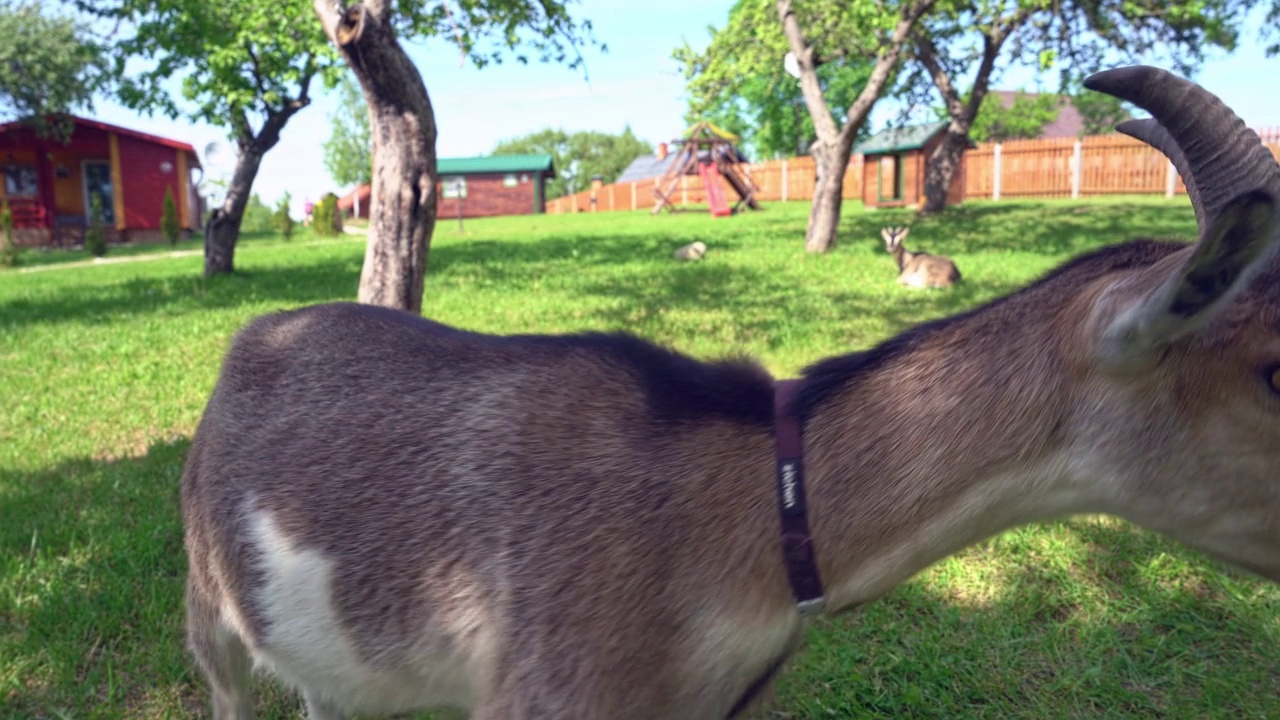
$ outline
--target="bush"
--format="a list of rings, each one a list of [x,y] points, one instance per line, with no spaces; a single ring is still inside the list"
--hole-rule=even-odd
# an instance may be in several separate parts
[[[313,220],[312,224],[313,230],[318,236],[332,236],[342,232],[342,217],[337,208],[337,196],[331,192],[325,194],[313,208]]]
[[[85,234],[85,247],[94,257],[103,257],[107,252],[107,248],[105,232],[103,225],[103,215],[100,195],[92,194],[91,201],[91,211],[89,225]]]
[[[274,230],[282,235],[287,241],[291,239],[295,226],[295,222],[289,213],[289,206],[291,199],[290,193],[286,192],[277,204],[276,209],[272,217],[272,225]]]
[[[162,207],[162,216],[160,222],[160,227],[163,234],[169,241],[171,245],[176,245],[181,230],[178,218],[176,204],[171,186],[166,186]]]
[[[13,215],[10,207],[6,199],[0,199],[0,227],[3,231],[0,235],[0,266],[9,267],[16,266],[19,262],[19,251],[13,239]]]
[[[256,233],[267,233],[272,231],[272,209],[262,202],[256,192],[251,194],[243,214],[241,224],[241,232]]]

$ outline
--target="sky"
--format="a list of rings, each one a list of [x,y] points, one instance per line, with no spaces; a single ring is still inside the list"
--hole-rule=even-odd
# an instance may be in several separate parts
[[[584,0],[570,6],[576,17],[591,19],[595,37],[609,47],[604,54],[595,47],[585,53],[587,74],[561,64],[532,62],[527,66],[511,61],[481,69],[462,63],[459,50],[447,37],[406,46],[428,89],[438,125],[437,153],[442,157],[464,157],[490,153],[497,142],[547,128],[620,132],[629,124],[637,136],[654,144],[676,138],[685,127],[684,80],[671,52],[686,42],[701,51],[709,40],[708,26],[723,26],[733,1],[679,0]],[[289,121],[278,145],[265,156],[254,189],[269,205],[289,191],[294,215],[301,216],[303,203],[330,191],[343,193],[324,168],[322,145],[328,135],[336,97],[317,82],[312,89],[313,102]],[[1260,7],[1248,21],[1236,53],[1212,52],[1194,79],[1221,97],[1252,127],[1280,127],[1280,93],[1258,91],[1259,78],[1274,77],[1280,58],[1269,59],[1255,36],[1266,10]],[[103,121],[191,143],[201,158],[207,176],[229,176],[235,158],[225,130],[202,123],[141,115],[107,99],[98,99],[89,115]],[[1036,74],[1032,69],[1013,67],[992,82],[995,89],[1034,89]],[[887,97],[878,103],[870,121],[878,129],[895,115],[900,107]],[[222,153],[206,154],[209,143],[220,144]],[[170,88],[176,92],[180,78],[173,78]]]

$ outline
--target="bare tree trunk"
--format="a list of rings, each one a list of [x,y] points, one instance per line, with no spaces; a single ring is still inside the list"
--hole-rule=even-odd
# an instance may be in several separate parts
[[[921,216],[942,211],[945,207],[951,185],[968,147],[971,122],[958,123],[954,119],[949,125],[943,140],[933,151],[927,159],[924,181],[924,203],[920,210]]]
[[[866,85],[848,109],[843,126],[837,126],[823,94],[816,70],[820,62],[804,34],[793,9],[791,0],[776,0],[778,15],[790,47],[799,63],[801,89],[818,138],[812,147],[817,175],[813,202],[806,232],[806,250],[813,252],[827,252],[836,245],[842,202],[843,179],[850,157],[854,137],[862,126],[888,81],[911,31],[921,16],[933,7],[935,0],[915,0],[903,3],[899,19],[891,35],[878,50],[874,67]]]
[[[334,8],[332,0],[314,0],[313,6],[325,30],[357,76],[369,107],[373,146],[373,172],[369,212],[369,234],[357,300],[420,313],[429,243],[436,219],[436,127],[431,103],[421,76],[396,39],[390,20],[394,11],[387,0],[364,0],[343,9]]]
[[[843,177],[849,162],[852,144],[841,141],[838,136],[836,146],[828,146],[819,141],[811,145],[810,152],[814,159],[816,175],[811,209],[806,232],[806,250],[810,252],[825,252],[835,247],[838,236],[838,229],[843,200]]]
[[[924,183],[925,201],[919,212],[922,216],[940,212],[945,208],[948,191],[968,145],[972,124],[988,92],[990,78],[1004,42],[1029,16],[1031,8],[1019,7],[1011,16],[999,19],[988,27],[983,36],[983,52],[968,100],[962,100],[958,89],[940,60],[936,46],[926,29],[916,32],[914,38],[917,56],[921,63],[930,74],[947,108],[950,120],[945,137],[928,157]]]
[[[217,274],[228,274],[234,271],[234,251],[254,180],[259,170],[262,156],[253,145],[241,148],[230,184],[223,202],[212,214],[205,228],[205,252],[204,275],[208,277]]]

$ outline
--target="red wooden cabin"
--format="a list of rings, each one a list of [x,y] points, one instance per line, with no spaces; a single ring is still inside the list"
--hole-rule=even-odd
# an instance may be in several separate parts
[[[80,242],[89,223],[90,197],[100,198],[104,223],[109,240],[146,240],[159,238],[165,188],[172,189],[180,226],[187,230],[199,229],[203,212],[191,173],[202,168],[192,145],[73,115],[74,128],[68,140],[39,136],[25,120],[0,124],[0,198],[6,199],[13,214],[15,243],[28,246],[73,244]]]

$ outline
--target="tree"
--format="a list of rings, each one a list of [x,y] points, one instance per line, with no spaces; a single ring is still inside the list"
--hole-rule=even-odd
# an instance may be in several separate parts
[[[101,47],[92,40],[86,28],[70,17],[46,13],[47,4],[4,0],[0,5],[0,66],[0,112],[9,119],[28,119],[40,135],[67,137],[73,126],[68,120],[56,116],[81,108],[92,108],[92,94],[106,84],[105,64]]]
[[[969,137],[976,142],[1000,142],[1013,139],[1035,138],[1040,136],[1045,126],[1056,120],[1066,99],[1055,93],[1028,94],[1019,92],[1015,96],[1012,103],[1006,107],[999,96],[989,94],[984,98],[970,128]],[[945,120],[948,112],[942,107],[940,113]]]
[[[341,212],[337,207],[337,196],[331,192],[322,196],[313,208],[312,221],[312,230],[317,236],[330,237],[339,234],[342,230],[342,221]]]
[[[323,146],[325,167],[336,183],[341,186],[370,184],[372,177],[372,138],[369,120],[369,111],[359,86],[350,74],[344,74],[337,86],[338,96],[338,109],[330,118],[333,133]]]
[[[161,232],[172,245],[176,245],[181,229],[177,213],[172,186],[166,186],[162,202],[162,210],[160,222]]]
[[[558,129],[546,129],[523,137],[502,141],[495,146],[493,155],[532,154],[548,154],[552,156],[557,176],[548,184],[547,195],[549,199],[579,192],[589,187],[592,176],[599,175],[605,184],[614,182],[634,159],[640,155],[653,152],[651,145],[635,137],[628,125],[619,135],[593,131],[583,131],[570,134]]]
[[[1255,0],[1041,0],[947,0],[912,33],[917,82],[931,82],[948,110],[949,123],[944,138],[928,159],[925,180],[925,201],[920,212],[933,213],[944,208],[948,188],[970,138],[970,131],[1008,43],[1013,46],[1007,56],[1026,62],[1035,57],[1046,71],[1062,60],[1061,85],[1063,90],[1117,57],[1132,62],[1149,55],[1167,55],[1167,64],[1188,75],[1209,47],[1234,48],[1238,21]],[[958,85],[960,76],[973,75],[967,92]]]
[[[852,1],[832,0],[807,3],[797,9],[790,0],[776,0],[777,15],[796,61],[801,89],[818,138],[811,147],[816,173],[813,201],[806,231],[806,249],[811,252],[826,252],[835,246],[842,203],[843,179],[855,137],[895,71],[904,46],[916,24],[935,4],[935,0],[900,0],[896,2],[861,0]],[[841,57],[874,57],[875,61],[866,83],[845,112],[842,126],[834,120],[817,69],[832,59]]]
[[[101,194],[93,193],[90,198],[90,212],[88,224],[84,238],[85,249],[95,257],[103,257],[107,252],[107,246],[104,226]]]
[[[1080,136],[1105,134],[1115,132],[1115,128],[1118,123],[1132,118],[1133,114],[1128,105],[1118,98],[1104,93],[1087,91],[1081,87],[1070,96],[1070,100],[1083,120]]]
[[[289,212],[291,197],[289,193],[285,192],[278,202],[271,219],[271,224],[273,229],[284,237],[286,241],[291,239],[295,226],[295,222]]]
[[[139,111],[162,112],[171,117],[184,116],[226,128],[238,148],[237,162],[222,204],[210,214],[205,235],[205,276],[228,273],[234,270],[234,253],[245,209],[262,159],[277,143],[287,122],[310,103],[312,84],[319,77],[332,86],[341,72],[340,60],[327,41],[306,0],[279,0],[271,3],[254,0],[74,0],[81,10],[120,26],[115,41],[115,72],[120,78],[119,96],[123,104]],[[161,83],[174,75],[183,75],[181,104],[164,90]],[[146,60],[149,65],[136,74],[126,72],[130,59]]]
[[[835,246],[842,201],[843,179],[853,144],[862,132],[868,115],[895,73],[903,47],[916,21],[933,7],[935,0],[814,0],[797,5],[788,0],[744,0],[735,5],[725,28],[713,30],[712,51],[701,55],[677,49],[676,56],[684,62],[694,101],[712,109],[734,101],[735,88],[752,89],[753,78],[782,78],[778,73],[789,51],[796,62],[789,72],[795,75],[814,138],[808,149],[816,168],[815,190],[806,233],[806,250],[823,253]],[[772,122],[786,123],[785,105],[772,104]],[[778,135],[790,142],[808,130],[803,126]],[[741,130],[741,124],[728,123],[730,130]],[[781,144],[769,141],[773,148],[781,151]],[[757,92],[769,93],[768,85]]]
[[[364,0],[348,4],[339,0],[313,0],[313,9],[327,35],[357,77],[368,105],[373,139],[373,177],[371,185],[369,236],[358,296],[359,301],[420,312],[427,254],[436,216],[436,126],[430,99],[420,75],[396,37],[431,37],[453,32],[464,55],[478,67],[501,61],[505,52],[521,47],[533,48],[541,61],[566,62],[573,68],[582,63],[581,54],[570,60],[581,38],[589,39],[590,21],[577,23],[557,0],[472,0],[461,4],[455,16],[447,4],[393,3],[389,0]],[[480,48],[479,41],[495,37],[495,47]],[[517,50],[516,61],[527,64],[530,55]]]
[[[727,24],[721,29],[711,28],[711,39],[705,51],[695,52],[687,42],[673,52],[673,58],[682,66],[688,97],[687,124],[707,119],[742,138],[745,150],[758,157],[807,155],[817,135],[798,81],[785,70],[782,59],[790,48],[772,4],[767,0],[738,0],[730,10]],[[842,100],[854,97],[869,78],[874,63],[860,57],[832,57],[817,67],[817,76],[825,96]]]

